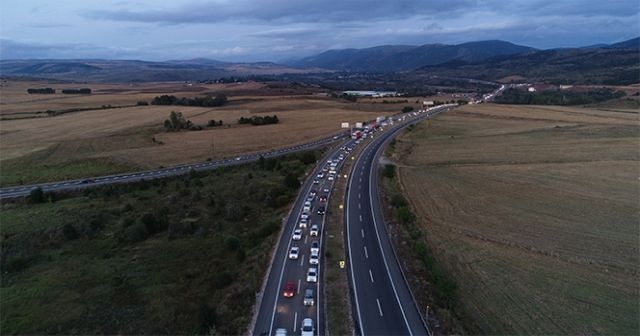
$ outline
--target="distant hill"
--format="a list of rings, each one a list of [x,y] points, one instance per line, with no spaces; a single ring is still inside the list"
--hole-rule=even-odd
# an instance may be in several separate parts
[[[640,61],[638,45],[638,38],[601,48],[586,48],[545,50],[516,55],[495,57],[476,62],[470,62],[454,61],[432,66],[425,66],[413,72],[414,75],[443,76],[473,78],[487,80],[498,80],[512,76],[523,77],[528,81],[535,82],[545,82],[561,84],[597,84],[620,85],[638,83],[640,79]]]
[[[193,59],[189,60],[178,60],[163,62],[154,62],[131,60],[0,60],[0,76],[24,77],[72,81],[103,82],[137,82],[160,81],[186,81],[211,80],[223,77],[253,75],[269,75],[301,72],[302,70],[267,62],[249,63],[232,63],[206,59]]]
[[[605,48],[620,49],[627,49],[631,48],[640,49],[640,37],[638,37],[629,40],[609,45]]]
[[[403,71],[415,69],[423,66],[440,64],[455,60],[474,62],[501,55],[512,55],[534,51],[537,49],[516,45],[506,41],[493,40],[489,41],[470,42],[456,45],[430,44],[419,46],[393,45],[361,49],[330,50],[317,55],[290,62],[287,64],[299,67],[314,67],[338,70],[373,72]]]

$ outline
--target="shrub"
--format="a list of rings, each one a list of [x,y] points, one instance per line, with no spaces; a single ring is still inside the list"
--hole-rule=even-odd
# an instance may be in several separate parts
[[[138,101],[137,104],[137,106],[145,106],[149,105],[148,102],[144,101]]]
[[[43,191],[42,188],[38,187],[32,190],[31,190],[30,194],[29,199],[31,203],[43,203],[45,200],[45,196]]]
[[[391,205],[396,208],[405,207],[409,204],[407,203],[406,199],[403,196],[399,194],[396,194],[392,196],[391,201]]]
[[[286,187],[292,190],[297,190],[300,186],[300,182],[294,174],[293,174],[290,173],[285,176],[284,183],[285,187]]]
[[[126,228],[124,232],[124,240],[132,243],[139,242],[143,241],[149,237],[149,232],[144,224],[140,220],[134,224]]]
[[[406,106],[402,108],[402,113],[407,113],[412,111],[415,109],[411,106]]]
[[[225,245],[228,250],[233,251],[237,251],[240,246],[240,241],[237,237],[233,236],[232,236],[225,238]]]
[[[63,237],[64,235],[65,240],[74,240],[78,238],[79,236],[77,231],[73,225],[69,224],[65,224],[62,229]]]
[[[384,166],[383,175],[383,176],[390,179],[395,177],[395,165],[391,164],[387,164]]]
[[[396,211],[398,218],[402,224],[408,224],[413,222],[415,218],[414,219],[414,215],[411,212],[408,207],[404,206],[396,209]]]

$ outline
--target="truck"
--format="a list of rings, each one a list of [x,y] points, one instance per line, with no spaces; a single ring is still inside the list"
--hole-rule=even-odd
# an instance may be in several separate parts
[[[353,140],[354,139],[358,139],[362,136],[362,132],[359,130],[357,130],[353,132],[351,136]]]

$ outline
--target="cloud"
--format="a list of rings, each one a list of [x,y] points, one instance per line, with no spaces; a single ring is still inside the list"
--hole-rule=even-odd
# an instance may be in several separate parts
[[[394,19],[410,17],[418,15],[432,15],[446,13],[453,13],[477,4],[475,0],[438,0],[426,2],[419,0],[397,0],[393,1],[379,0],[301,0],[294,1],[282,0],[265,1],[261,0],[238,0],[231,2],[221,2],[193,3],[174,8],[159,10],[138,9],[100,10],[94,10],[83,13],[86,18],[101,20],[139,22],[169,24],[202,23],[216,23],[224,21],[301,22],[320,22],[369,21],[377,19]]]

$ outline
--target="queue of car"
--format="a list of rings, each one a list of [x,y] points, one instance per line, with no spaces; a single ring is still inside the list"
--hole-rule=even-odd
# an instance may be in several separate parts
[[[322,232],[321,224],[313,222],[311,214],[316,213],[319,217],[326,214],[328,199],[330,191],[330,184],[316,189],[315,185],[321,184],[322,180],[333,181],[338,177],[337,172],[340,162],[345,160],[345,156],[353,147],[343,147],[338,157],[327,161],[314,177],[312,181],[313,186],[304,200],[301,212],[297,221],[298,225],[294,230],[292,237],[293,243],[289,251],[288,259],[299,262],[302,267],[307,260],[309,265],[306,269],[306,285],[301,284],[299,279],[297,284],[293,281],[286,281],[281,294],[288,299],[295,298],[298,293],[303,292],[303,306],[310,307],[315,305],[314,288],[305,286],[318,284],[319,280],[320,252],[320,243],[319,238]],[[300,328],[301,335],[313,336],[315,331],[313,318],[305,317]],[[305,235],[308,228],[308,236],[313,238],[309,245],[308,258],[302,248],[308,243]],[[287,330],[279,327],[276,331],[276,335],[287,335]]]

